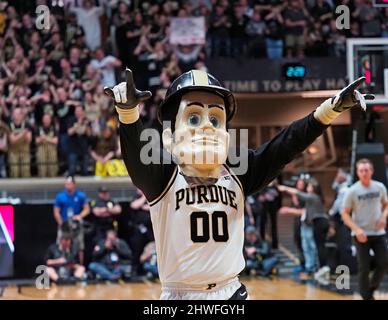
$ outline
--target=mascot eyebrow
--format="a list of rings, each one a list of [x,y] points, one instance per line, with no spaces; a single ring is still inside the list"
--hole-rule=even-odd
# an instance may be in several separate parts
[[[205,107],[203,103],[195,101],[189,103],[188,102],[187,107],[193,105],[198,106],[203,108]],[[219,109],[224,110],[226,109],[222,106],[217,104],[209,104],[208,107],[211,108],[215,107],[217,108],[221,108]]]

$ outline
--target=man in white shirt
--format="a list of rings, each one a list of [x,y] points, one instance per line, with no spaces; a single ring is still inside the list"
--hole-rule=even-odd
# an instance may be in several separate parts
[[[91,64],[95,69],[100,71],[102,76],[100,82],[103,87],[108,86],[108,87],[116,85],[115,68],[120,66],[122,64],[120,60],[110,55],[105,56],[104,50],[102,48],[98,48],[95,52],[95,59],[91,60]]]
[[[94,6],[92,0],[82,0],[82,7],[73,7],[73,4],[71,4],[70,11],[75,13],[77,17],[77,24],[83,28],[85,32],[86,42],[87,45],[90,50],[96,50],[101,44],[101,32],[100,17],[103,13],[103,8]]]
[[[386,238],[386,222],[388,214],[387,188],[380,182],[372,180],[373,172],[373,163],[368,159],[361,159],[356,163],[357,174],[359,181],[353,184],[349,189],[345,197],[343,205],[342,217],[345,224],[352,230],[352,234],[355,238],[357,251],[360,293],[364,300],[373,300],[373,293],[379,286],[382,281],[388,266],[388,260]],[[375,268],[372,277],[368,278],[371,270],[371,259],[370,250],[374,251]]]

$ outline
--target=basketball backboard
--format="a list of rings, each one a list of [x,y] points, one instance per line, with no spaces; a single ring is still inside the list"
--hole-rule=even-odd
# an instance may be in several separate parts
[[[375,94],[376,99],[367,103],[372,104],[388,104],[388,38],[355,38],[347,40],[347,70],[349,81],[350,82],[362,76],[366,76],[366,83],[361,90],[364,94],[368,92]]]

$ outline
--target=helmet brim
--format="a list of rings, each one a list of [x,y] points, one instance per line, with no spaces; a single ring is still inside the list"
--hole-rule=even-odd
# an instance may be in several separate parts
[[[227,122],[229,122],[233,117],[235,113],[237,108],[237,104],[234,96],[231,91],[222,87],[217,86],[213,85],[204,86],[196,85],[190,85],[180,89],[162,101],[159,107],[158,112],[158,119],[161,124],[163,120],[163,113],[165,106],[174,99],[180,98],[185,94],[189,92],[197,91],[213,93],[218,95],[224,99],[226,110]]]

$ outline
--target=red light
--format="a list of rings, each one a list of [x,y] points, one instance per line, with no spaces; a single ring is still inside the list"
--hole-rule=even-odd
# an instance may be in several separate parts
[[[383,105],[376,105],[372,107],[372,111],[376,112],[380,112],[384,110],[386,107]]]

